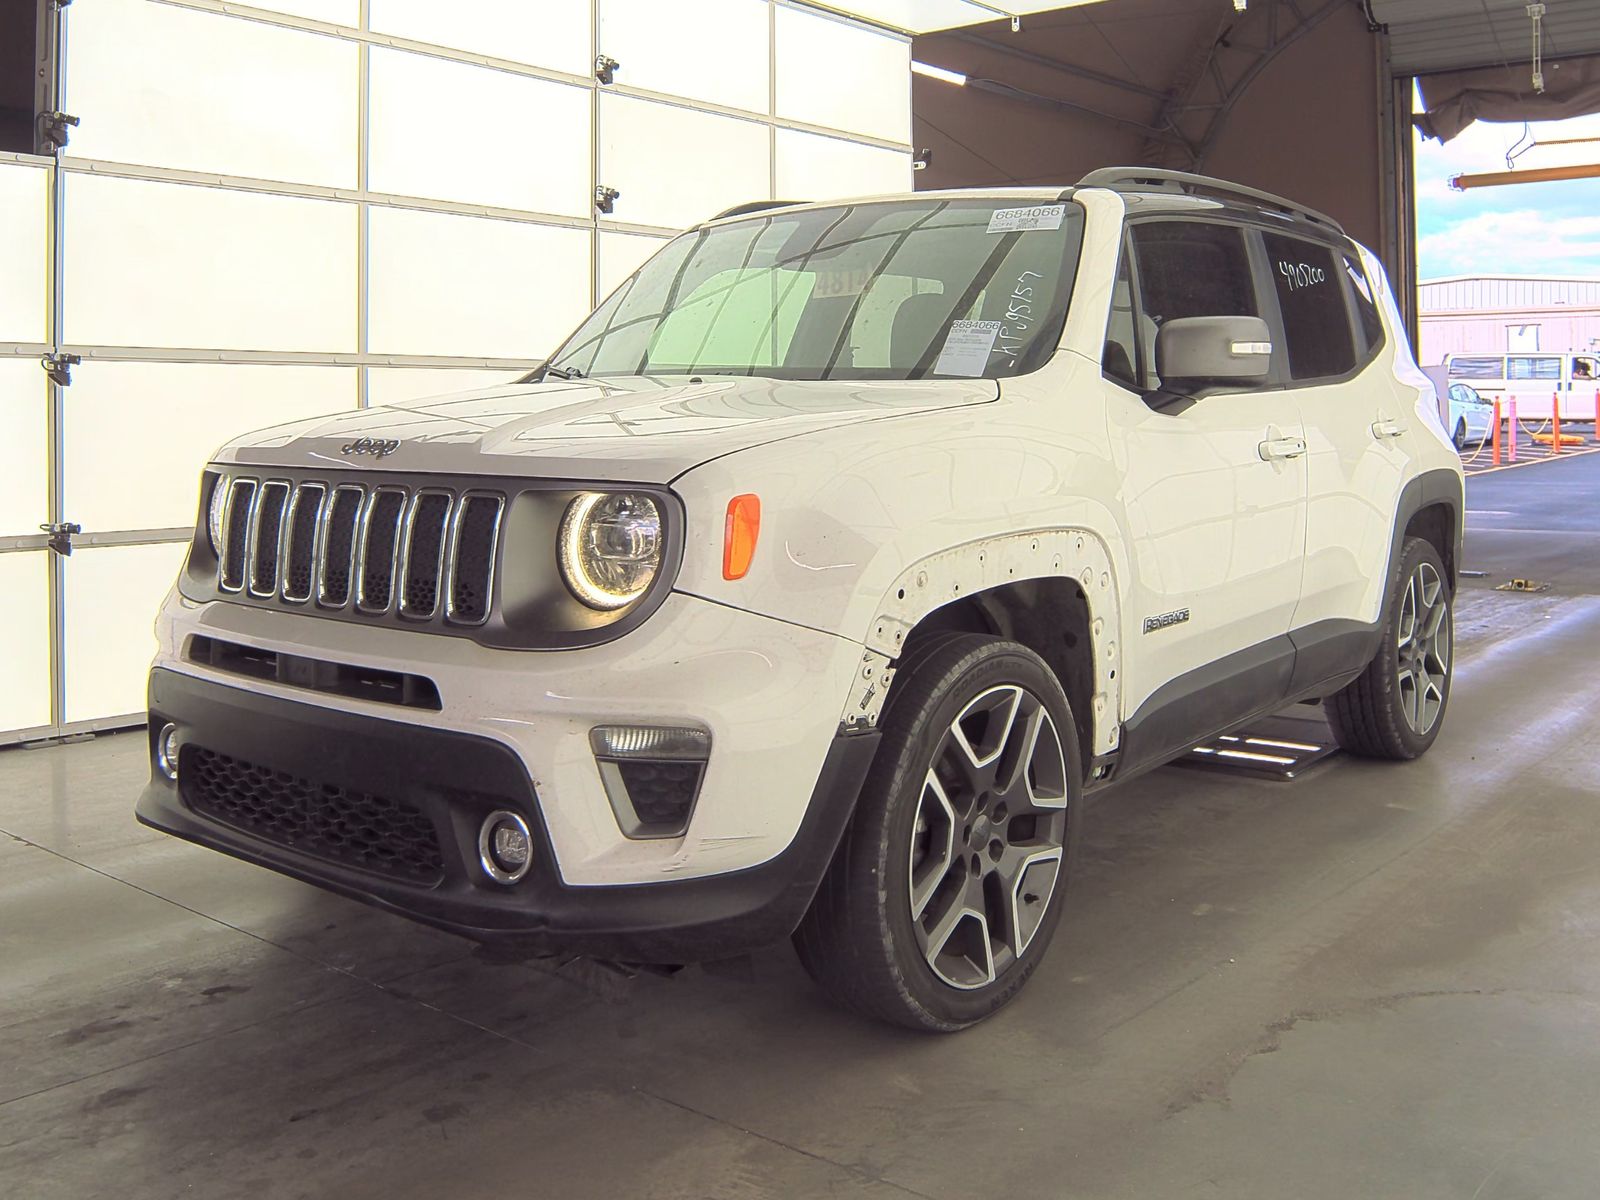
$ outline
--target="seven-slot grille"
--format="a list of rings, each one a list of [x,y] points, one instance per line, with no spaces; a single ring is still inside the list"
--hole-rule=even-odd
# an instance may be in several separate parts
[[[217,483],[228,489],[218,579],[224,592],[377,616],[392,613],[421,622],[439,619],[454,625],[480,625],[487,621],[505,497],[498,493],[385,483],[373,485],[231,477]]]

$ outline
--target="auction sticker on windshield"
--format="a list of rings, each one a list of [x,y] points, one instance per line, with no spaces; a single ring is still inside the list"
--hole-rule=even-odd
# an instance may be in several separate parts
[[[1063,222],[1066,206],[1063,202],[1058,204],[1021,208],[999,209],[993,212],[987,228],[989,234],[1043,230],[1059,230]]]
[[[974,378],[983,376],[996,341],[1002,330],[1002,323],[997,321],[958,320],[953,322],[934,368],[934,374]]]

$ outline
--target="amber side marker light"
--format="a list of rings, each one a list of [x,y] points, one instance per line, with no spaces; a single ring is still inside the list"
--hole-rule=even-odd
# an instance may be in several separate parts
[[[726,517],[723,568],[724,579],[732,581],[742,579],[748,571],[757,545],[761,518],[759,498],[753,494],[744,494],[733,498],[728,505]]]

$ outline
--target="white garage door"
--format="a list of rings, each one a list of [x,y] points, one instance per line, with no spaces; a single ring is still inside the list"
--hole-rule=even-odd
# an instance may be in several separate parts
[[[775,197],[806,199],[910,189],[909,40],[786,0],[255,0],[249,9],[211,0],[90,0],[65,8],[60,108],[81,120],[59,158],[0,156],[0,662],[0,742],[127,723],[141,712],[153,614],[183,559],[202,463],[234,433],[307,415],[507,381],[536,364],[587,311],[674,232],[732,204]],[[38,361],[45,354],[78,355],[68,386],[53,386]],[[48,549],[40,525],[76,524],[70,557]]]

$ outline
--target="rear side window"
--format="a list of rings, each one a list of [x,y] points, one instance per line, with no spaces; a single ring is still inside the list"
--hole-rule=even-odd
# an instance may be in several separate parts
[[[1561,358],[1554,357],[1512,356],[1507,361],[1507,371],[1506,378],[1512,380],[1536,380],[1557,381],[1561,380]]]
[[[1374,351],[1384,343],[1384,329],[1371,283],[1361,263],[1353,255],[1345,254],[1343,258],[1344,267],[1350,284],[1357,317],[1369,352]]]
[[[1140,298],[1144,315],[1158,326],[1172,320],[1208,316],[1260,316],[1244,234],[1233,226],[1199,222],[1156,222],[1134,226],[1133,233],[1138,259]]]
[[[1358,358],[1341,276],[1345,269],[1330,248],[1296,238],[1267,233],[1264,237],[1282,317],[1291,377],[1298,381],[1344,375],[1356,369]]]
[[[1496,380],[1504,377],[1506,364],[1504,358],[1471,356],[1454,358],[1450,360],[1448,371],[1450,377],[1483,380]]]

